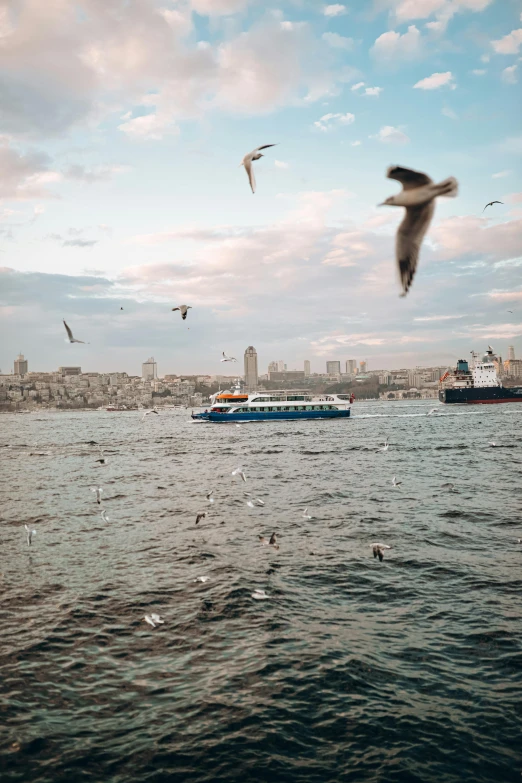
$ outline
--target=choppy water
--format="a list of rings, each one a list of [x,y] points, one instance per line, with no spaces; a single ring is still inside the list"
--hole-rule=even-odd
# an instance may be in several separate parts
[[[522,650],[521,646],[522,538],[522,406],[499,405],[480,409],[444,409],[441,417],[425,417],[431,402],[405,403],[356,403],[352,421],[270,422],[232,426],[190,422],[187,411],[141,420],[140,413],[57,413],[1,416],[0,420],[3,463],[0,634],[0,776],[3,781],[141,783],[233,781],[450,783],[521,780]],[[382,564],[373,559],[369,544],[377,539],[393,546]],[[111,521],[104,523],[90,487],[98,483],[104,488],[103,505]],[[258,536],[277,531],[280,550],[259,546]],[[142,619],[149,612],[159,612],[165,624],[152,630]],[[244,490],[263,498],[265,507],[247,508]],[[103,445],[109,464],[99,467],[97,447],[85,444],[91,440]],[[38,530],[31,548],[25,543],[24,522]],[[240,464],[247,473],[247,485],[230,474]],[[251,599],[255,588],[266,589],[269,601]],[[387,435],[391,444],[386,454],[374,450]],[[196,527],[195,514],[210,509],[210,515]],[[215,504],[208,506],[204,491],[215,489]],[[456,492],[440,489],[444,482],[454,482]],[[392,475],[403,482],[399,490],[391,486]],[[302,518],[305,505],[313,520]]]

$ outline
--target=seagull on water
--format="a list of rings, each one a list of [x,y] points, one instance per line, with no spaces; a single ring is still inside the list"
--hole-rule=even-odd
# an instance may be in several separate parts
[[[205,583],[211,579],[207,576],[200,576],[195,579],[192,581],[197,582]]]
[[[186,321],[188,310],[193,308],[184,304],[181,305],[173,308],[172,307],[172,311],[180,311],[182,319]]]
[[[100,446],[99,448],[100,454],[100,458],[94,461],[100,463],[100,465],[104,465],[108,463],[108,461],[104,454],[104,453]]]
[[[396,480],[396,476],[393,476],[392,481],[393,486],[396,487],[400,486],[402,483],[402,481],[398,481]]]
[[[209,503],[214,503],[213,493],[214,491],[212,490],[206,494],[206,498]]]
[[[265,600],[269,598],[269,596],[264,590],[260,589],[256,589],[252,594],[251,597],[256,600]]]
[[[144,414],[142,418],[142,421],[144,421],[147,416],[151,414],[154,414],[159,415],[159,413],[154,407],[153,409],[147,410]]]
[[[159,624],[164,624],[164,620],[157,614],[156,613],[152,613],[149,615],[145,615],[144,618],[145,621],[154,628]]]
[[[448,482],[441,485],[442,490],[443,489],[447,489],[449,491],[453,491],[455,487],[454,483]]]
[[[231,474],[232,476],[239,475],[243,481],[244,483],[247,480],[245,474],[242,469],[243,468],[239,467],[234,470],[233,470]]]
[[[103,493],[103,489],[98,486],[94,486],[96,487],[91,487],[91,491],[95,493],[96,493],[96,500],[98,504],[101,504],[101,494]]]
[[[30,546],[32,542],[32,537],[36,534],[37,530],[31,529],[25,524],[26,538],[28,546]]]
[[[378,206],[386,205],[406,207],[406,214],[398,229],[396,239],[396,258],[403,291],[402,296],[406,295],[415,274],[422,242],[431,222],[435,208],[435,198],[439,196],[455,197],[458,193],[458,182],[453,176],[436,185],[427,174],[397,166],[390,166],[386,173],[387,177],[398,181],[403,185],[403,189],[400,193],[388,198]]]
[[[497,200],[495,201],[494,201],[487,203],[483,210],[483,212],[484,212],[486,208],[494,205],[495,204],[505,204],[502,202]]]
[[[277,543],[277,539],[276,534],[274,531],[269,539],[265,538],[267,537],[259,536],[259,538],[260,544],[266,546],[272,546],[276,549],[279,549],[279,545]]]
[[[307,506],[303,511],[302,515],[304,519],[311,520],[313,517],[307,514]]]
[[[73,343],[90,344],[75,338],[74,337],[70,328],[67,324],[63,318],[63,322],[67,333],[67,337],[66,342]]]
[[[388,550],[392,547],[385,544],[379,542],[370,544],[373,550],[373,554],[374,558],[378,557],[380,562],[382,562],[384,558],[384,550]]]
[[[237,362],[237,359],[233,357],[230,357],[225,354],[225,352],[222,352],[222,357],[221,362]]]
[[[205,519],[207,515],[207,512],[201,512],[203,513],[199,513],[196,518],[196,525],[203,519]]]
[[[496,447],[497,446],[496,442],[489,442],[489,446],[494,447]]]
[[[107,516],[105,509],[104,508],[101,512],[101,517],[104,522],[110,522],[110,517]]]
[[[245,155],[240,165],[240,166],[244,166],[248,176],[250,185],[253,193],[255,193],[256,183],[252,166],[252,162],[259,159],[264,156],[259,151],[276,145],[274,144],[269,144],[258,147],[251,152]]]

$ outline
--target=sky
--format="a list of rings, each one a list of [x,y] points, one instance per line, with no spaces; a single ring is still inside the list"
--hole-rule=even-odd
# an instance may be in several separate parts
[[[301,369],[307,358],[314,372],[324,371],[326,360],[366,359],[369,369],[446,365],[490,345],[506,359],[509,344],[522,359],[522,0],[352,0],[333,4],[304,0],[49,0],[0,0],[0,369],[9,373],[19,351],[29,359],[29,370],[51,371],[62,365],[81,365],[84,371],[123,371],[139,376],[142,362],[154,355],[160,374],[222,373],[221,351],[240,359],[249,344],[257,348],[260,373],[273,360],[283,359],[290,369]],[[392,163],[416,169],[439,181],[453,175],[459,182],[458,198],[437,200],[435,216],[422,248],[417,273],[408,296],[401,299],[394,254],[395,231],[404,209],[378,205],[401,187],[385,175]],[[263,144],[274,144],[255,165],[257,192],[252,194],[241,161],[245,153]],[[65,343],[64,319],[85,345]],[[186,322],[170,309],[180,304],[191,305]],[[485,203],[503,201],[483,211]]]

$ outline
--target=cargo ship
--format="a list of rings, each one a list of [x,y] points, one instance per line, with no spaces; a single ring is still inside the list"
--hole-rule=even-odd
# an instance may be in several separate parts
[[[489,345],[488,349],[481,359],[475,353],[471,351],[471,362],[462,359],[458,360],[456,368],[452,371],[448,370],[439,380],[439,402],[446,404],[490,404],[512,402],[522,402],[522,387],[504,387],[497,371],[500,362]]]

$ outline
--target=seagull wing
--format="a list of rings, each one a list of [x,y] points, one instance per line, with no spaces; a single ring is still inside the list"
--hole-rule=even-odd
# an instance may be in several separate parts
[[[180,309],[180,307],[176,307],[172,308],[172,311],[179,311]]]
[[[71,342],[74,338],[71,330],[63,318],[63,322],[69,339]]]
[[[435,208],[434,200],[424,204],[406,209],[406,214],[397,231],[396,244],[396,259],[404,296],[408,291],[417,268],[418,261],[421,244],[430,224]]]
[[[403,186],[404,191],[416,188],[423,185],[431,184],[433,181],[429,176],[423,173],[398,166],[393,166],[388,168],[386,174],[387,178],[393,179],[400,182]]]
[[[270,545],[275,545],[276,543],[276,534],[274,531],[271,536],[269,542]]]
[[[277,144],[266,144],[268,145],[264,145],[257,148],[256,149],[254,152],[256,152],[263,149],[269,148],[273,146],[277,146]]]
[[[243,164],[247,173],[252,191],[252,193],[255,193],[256,183],[252,165],[252,161],[250,157],[245,159]]]

